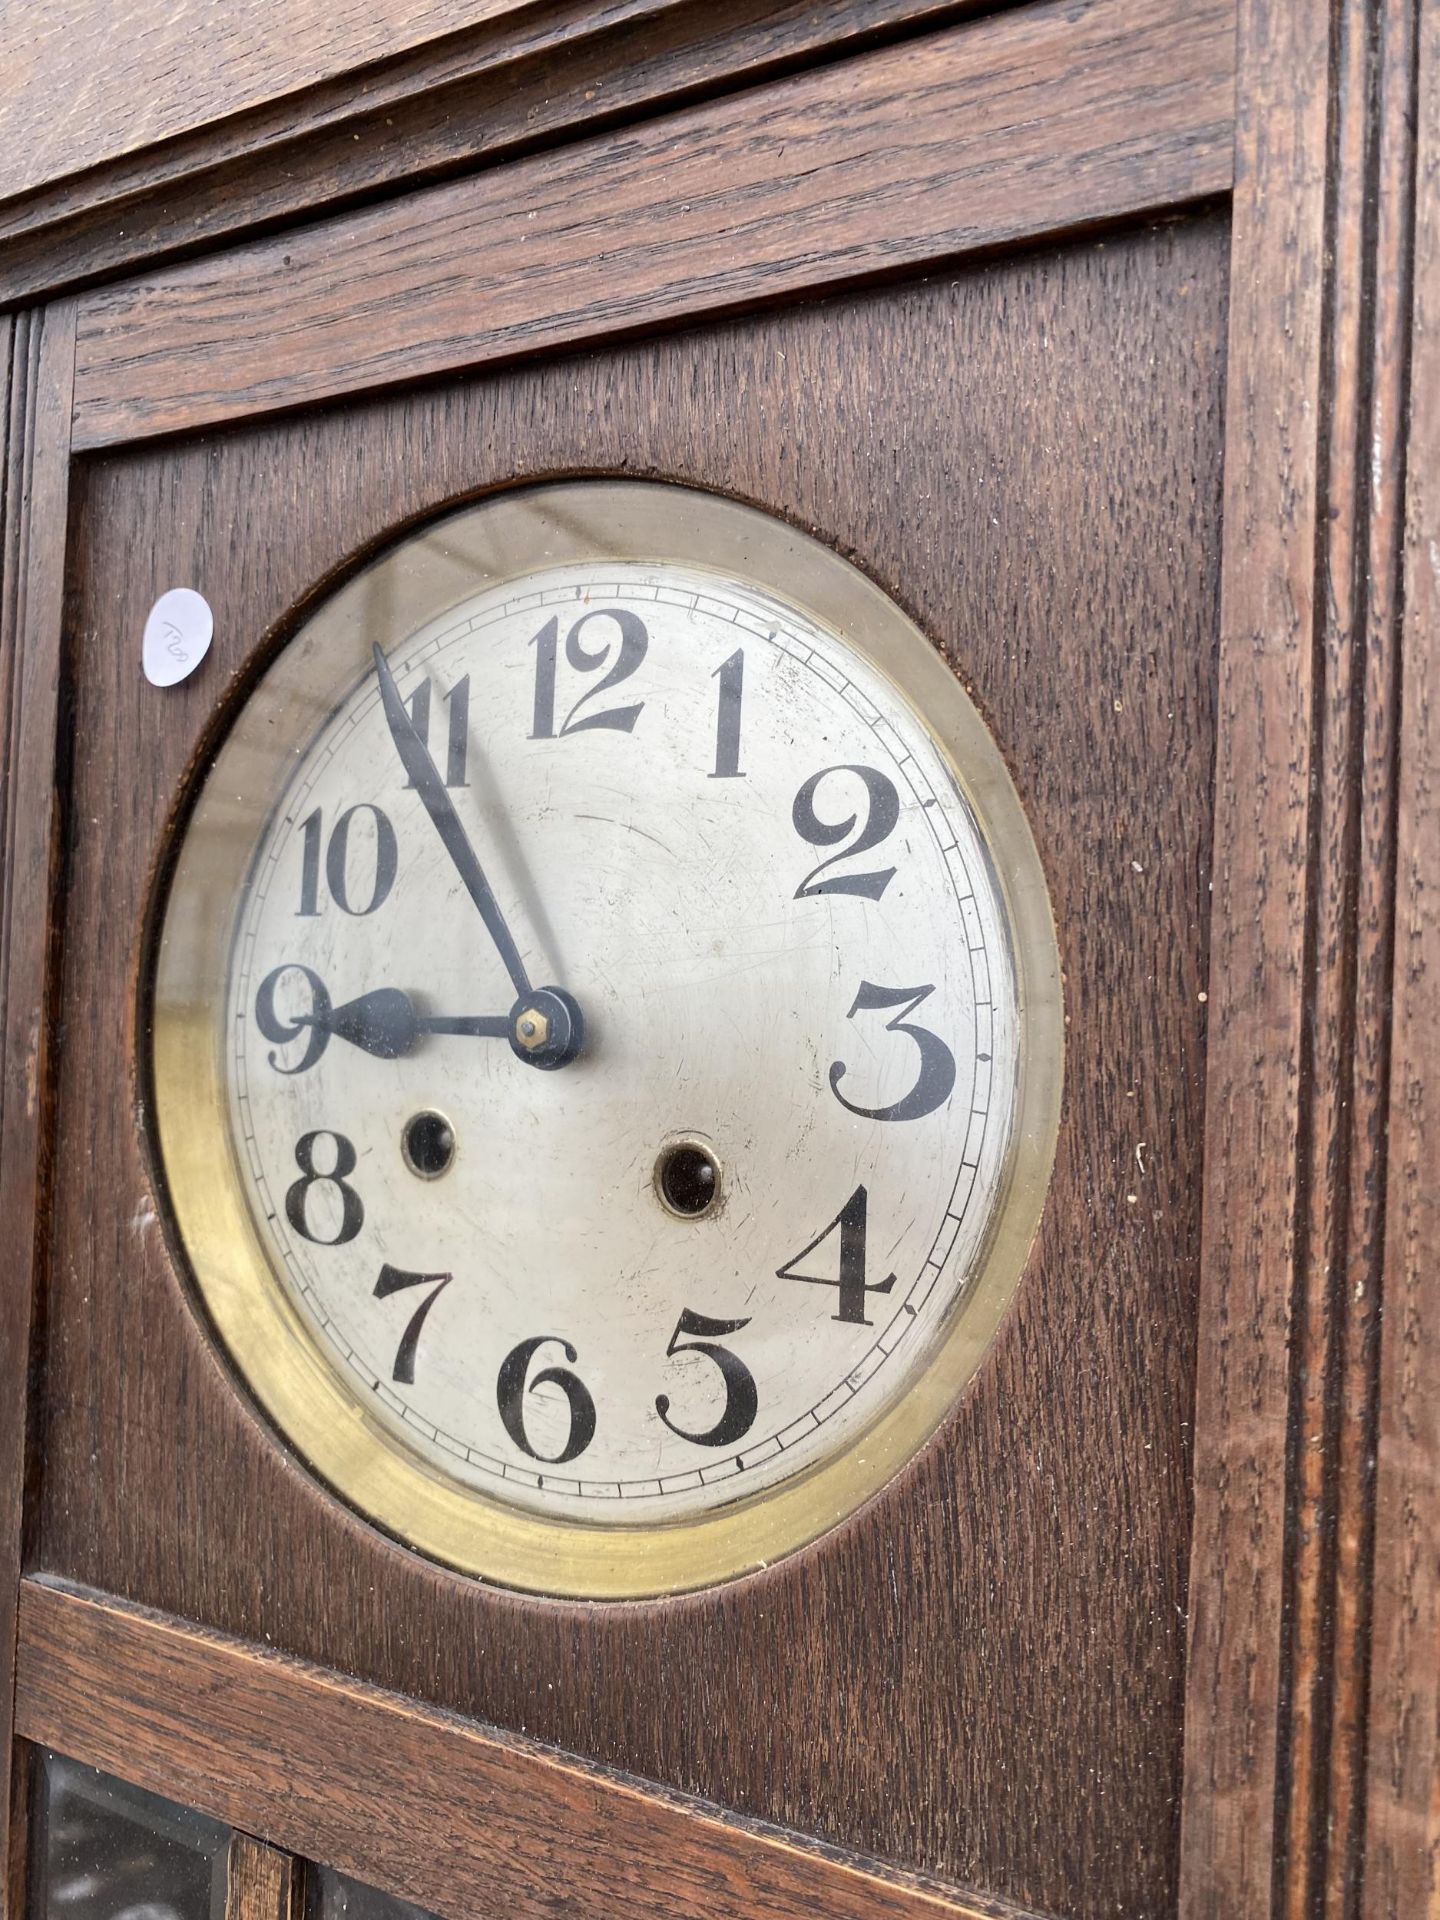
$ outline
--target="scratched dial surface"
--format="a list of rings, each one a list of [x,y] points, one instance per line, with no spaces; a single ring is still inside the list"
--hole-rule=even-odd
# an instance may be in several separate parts
[[[912,1381],[978,1268],[1003,1191],[1019,1081],[1019,1018],[1011,930],[983,833],[943,750],[905,698],[842,634],[755,584],[696,566],[589,562],[542,568],[464,599],[418,631],[378,634],[382,655],[312,733],[261,835],[229,955],[224,1075],[234,1151],[254,1221],[279,1280],[372,1415],[444,1475],[529,1511],[605,1524],[686,1516],[777,1485],[849,1446]],[[476,903],[477,867],[511,954]]]

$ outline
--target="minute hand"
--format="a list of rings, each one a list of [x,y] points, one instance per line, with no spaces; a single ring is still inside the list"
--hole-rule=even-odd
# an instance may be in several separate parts
[[[526,969],[488,881],[457,814],[441,776],[400,695],[381,648],[377,643],[372,649],[386,720],[401,763],[436,829],[455,868],[475,904],[503,962],[518,998],[527,998],[533,993]]]

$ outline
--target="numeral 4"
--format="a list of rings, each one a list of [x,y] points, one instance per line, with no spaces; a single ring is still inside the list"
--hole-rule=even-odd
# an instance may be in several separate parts
[[[890,1293],[897,1278],[893,1272],[880,1282],[871,1284],[866,1279],[867,1189],[859,1185],[836,1217],[813,1240],[776,1273],[779,1278],[838,1288],[839,1298],[834,1320],[857,1325],[871,1325],[864,1312],[867,1292]],[[840,1234],[837,1278],[796,1271],[800,1264],[836,1232]]]

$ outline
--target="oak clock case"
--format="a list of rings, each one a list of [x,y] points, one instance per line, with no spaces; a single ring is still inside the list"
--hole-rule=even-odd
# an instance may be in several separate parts
[[[617,1598],[696,1588],[764,1564],[817,1536],[870,1496],[926,1441],[979,1363],[1035,1234],[1054,1148],[1062,1049],[1054,930],[1037,853],[997,747],[950,671],[897,606],[832,550],[765,514],[680,487],[589,481],[498,495],[402,540],[307,619],[242,705],[182,830],[153,966],[154,1110],[167,1189],[195,1283],[235,1365],[287,1441],[352,1505],[405,1542],[450,1565],[534,1592]]]

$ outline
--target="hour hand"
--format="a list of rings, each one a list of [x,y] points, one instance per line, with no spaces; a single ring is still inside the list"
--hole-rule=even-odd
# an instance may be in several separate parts
[[[374,990],[333,1008],[319,1002],[309,1014],[294,1018],[289,1031],[306,1028],[322,1036],[339,1038],[380,1059],[398,1059],[412,1052],[424,1036],[496,1037],[508,1040],[513,1052],[528,1064],[545,1070],[565,1065],[578,1053],[583,1042],[583,1021],[577,1004],[562,989],[543,989],[523,996],[506,1015],[426,1015],[418,1012],[412,999],[403,990],[388,987]],[[317,1058],[323,1039],[309,1057]]]
[[[431,1032],[510,1038],[514,1025],[509,1016],[432,1017],[419,1015],[411,998],[399,988],[380,988],[337,1006],[302,1016],[296,1023],[345,1041],[380,1059],[398,1059],[413,1051],[423,1034]]]

